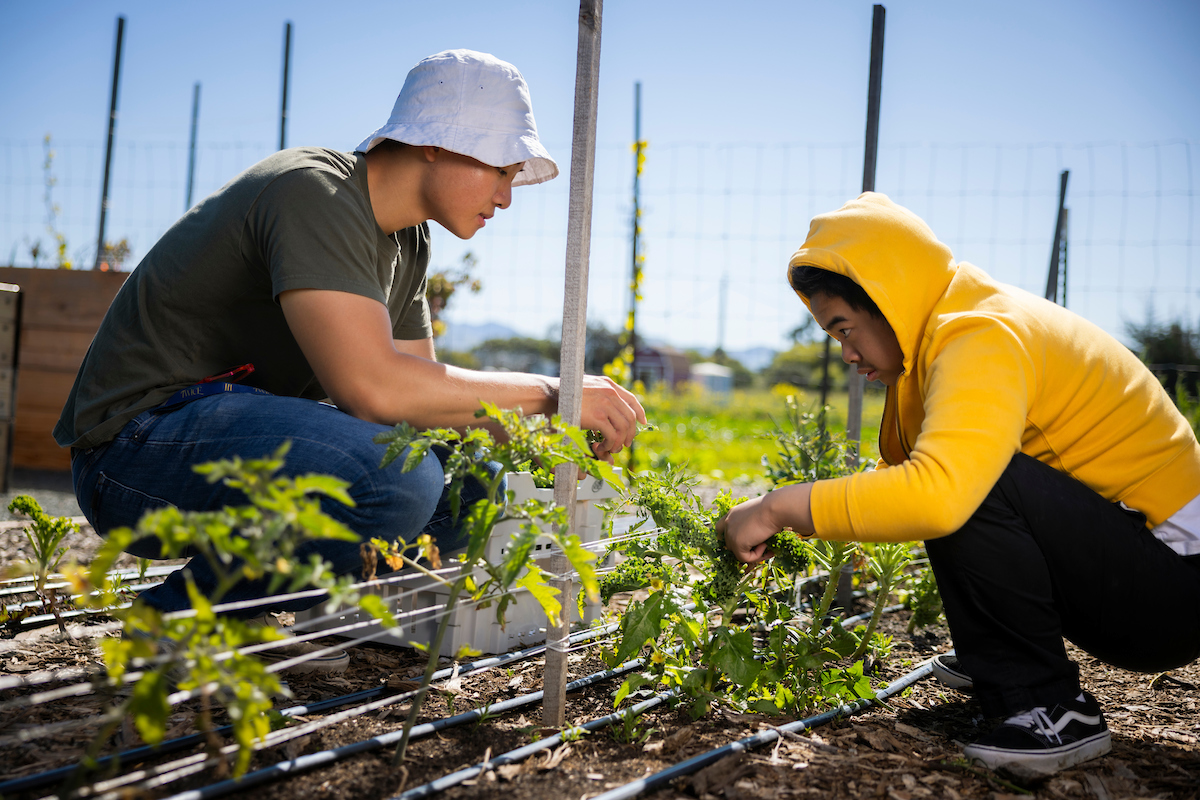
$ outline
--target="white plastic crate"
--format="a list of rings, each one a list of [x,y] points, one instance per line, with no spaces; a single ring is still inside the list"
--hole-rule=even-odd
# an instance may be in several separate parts
[[[528,592],[519,591],[506,609],[504,627],[497,622],[495,602],[484,609],[462,604],[452,612],[439,655],[453,655],[464,643],[485,653],[502,653],[514,647],[531,645],[545,641],[547,620],[542,607]],[[443,605],[448,597],[449,588],[427,578],[419,577],[397,583],[374,587],[368,590],[381,596],[395,615]],[[576,533],[584,544],[600,541],[603,531],[603,511],[596,507],[596,501],[614,498],[618,494],[603,481],[588,476],[577,486]],[[428,645],[436,634],[440,612],[403,618],[400,624],[374,641],[406,647],[412,642]],[[323,604],[295,614],[297,628],[306,631],[324,630],[371,618],[356,607],[345,607],[327,620]],[[508,476],[508,488],[517,503],[529,499],[553,502],[553,490],[535,487],[531,473],[513,473]],[[486,560],[496,564],[503,557],[513,536],[519,532],[521,520],[509,519],[496,525],[485,551]],[[548,537],[538,537],[531,555],[544,568],[549,567],[549,559],[558,552]],[[590,603],[585,605],[583,621],[589,623],[599,616],[600,606]],[[348,639],[362,633],[351,632],[343,635]]]

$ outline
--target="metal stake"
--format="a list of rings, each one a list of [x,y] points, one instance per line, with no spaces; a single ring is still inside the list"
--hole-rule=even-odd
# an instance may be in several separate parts
[[[1060,188],[1054,236],[1045,294],[1045,298],[1053,302],[1057,302],[1061,248],[1065,229],[1064,205],[1069,175],[1069,170],[1063,170],[1060,174]]]
[[[886,9],[883,5],[876,4],[873,9],[872,34],[862,192],[874,191],[877,158],[882,77],[885,22]],[[847,437],[852,443],[852,449],[848,459],[850,466],[856,467],[860,461],[863,389],[866,379],[855,370],[850,370],[847,377],[848,403],[846,431]],[[839,576],[837,603],[842,608],[849,608],[853,576],[853,567],[848,565],[843,567]]]
[[[286,148],[286,129],[288,113],[288,98],[292,23],[288,22],[285,25],[284,57],[283,62],[282,91],[282,100],[279,142],[279,151]]]
[[[100,269],[104,262],[106,218],[109,205],[109,192],[112,158],[116,125],[120,69],[123,46],[123,33],[125,21],[124,16],[118,16],[112,85],[111,89],[107,144],[105,161],[96,256],[93,269]]]
[[[190,136],[188,172],[185,205],[185,212],[191,208],[193,192],[198,122],[201,86],[200,82],[196,82],[194,86]]]

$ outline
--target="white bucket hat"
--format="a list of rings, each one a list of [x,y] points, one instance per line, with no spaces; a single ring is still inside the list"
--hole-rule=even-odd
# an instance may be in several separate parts
[[[558,176],[558,166],[539,141],[527,83],[515,67],[488,54],[461,49],[445,51],[421,60],[408,74],[387,123],[375,131],[358,146],[357,151],[366,153],[382,139],[392,139],[409,145],[441,147],[497,168],[524,161],[524,165],[513,181],[514,186],[540,183]]]

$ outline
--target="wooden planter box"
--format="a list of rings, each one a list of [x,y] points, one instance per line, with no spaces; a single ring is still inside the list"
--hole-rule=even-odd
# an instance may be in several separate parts
[[[13,467],[70,471],[69,451],[58,446],[52,434],[84,356],[109,306],[130,273],[0,267],[0,282],[19,285],[24,296],[16,372],[17,391],[13,438]]]

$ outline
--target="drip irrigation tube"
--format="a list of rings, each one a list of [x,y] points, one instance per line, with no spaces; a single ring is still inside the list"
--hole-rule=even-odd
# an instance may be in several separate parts
[[[628,709],[605,716],[509,752],[396,795],[390,800],[417,800],[447,790],[498,766],[521,761],[538,752],[552,748],[564,742],[567,737],[577,735],[583,731],[592,732],[621,721],[629,714],[638,716],[670,699],[679,693],[674,689],[654,696]]]
[[[638,716],[678,693],[675,689],[658,695],[628,709],[603,717],[557,735],[509,752],[428,783],[403,792],[389,800],[418,800],[451,788],[499,766],[523,760],[533,754],[558,745],[574,731],[593,731],[623,720],[626,714]],[[893,688],[899,681],[876,695],[876,699],[881,699],[904,687]],[[851,624],[871,617],[871,612],[844,620],[844,624]],[[884,608],[885,613],[901,609],[902,604]],[[843,709],[853,707],[854,703],[829,713],[838,714]],[[864,709],[873,701],[863,699]]]
[[[844,704],[833,710],[768,730],[691,758],[672,767],[591,798],[590,800],[627,800],[648,791],[656,789],[678,778],[691,774],[732,754],[743,752],[774,741],[787,733],[793,733],[817,727],[841,717],[856,715],[931,674],[932,661],[928,661],[876,693],[874,699],[862,699],[852,703]]]
[[[307,755],[247,774],[238,779],[221,781],[200,789],[172,795],[165,800],[206,800],[316,768],[362,753],[369,752],[399,741],[403,732],[397,731],[337,748]],[[438,731],[475,721],[541,701],[545,693],[539,691],[446,718],[414,726],[410,734],[410,740],[431,734]],[[568,684],[567,691],[571,692],[626,673],[642,666],[642,659],[635,659],[612,669],[590,675]]]
[[[155,746],[142,746],[98,759],[96,769],[103,768],[114,762],[118,763],[165,755],[182,750],[206,740],[208,734],[196,733],[162,742]],[[66,778],[80,768],[78,764],[10,780],[0,783],[0,798],[13,793],[49,786]],[[333,698],[315,703],[291,707],[280,711],[283,716],[299,716],[318,713],[383,695],[383,686]],[[516,652],[478,660],[459,667],[458,676],[462,677],[536,656],[547,648],[542,644]],[[616,629],[616,623],[578,632],[570,637],[570,644],[577,644],[606,635]],[[434,673],[433,680],[438,681],[452,676],[454,668],[446,668]],[[213,730],[213,734],[222,735],[231,730],[233,726],[224,726]],[[404,693],[409,696],[415,695],[415,691]]]

